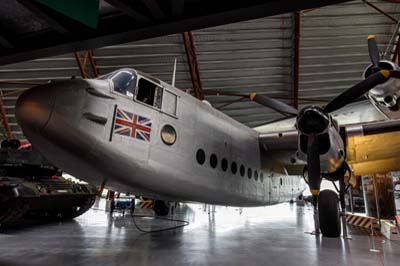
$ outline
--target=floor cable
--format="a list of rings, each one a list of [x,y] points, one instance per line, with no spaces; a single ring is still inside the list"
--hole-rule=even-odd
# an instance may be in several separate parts
[[[152,215],[141,215],[133,214],[131,216],[134,224],[137,229],[138,230],[143,233],[155,233],[162,232],[166,231],[173,230],[187,226],[190,224],[188,221],[176,219],[168,218],[161,217]],[[178,222],[183,224],[181,224],[176,226],[164,228],[163,229],[151,230],[146,230],[137,225],[135,217],[136,218],[151,218],[168,221],[173,222]]]

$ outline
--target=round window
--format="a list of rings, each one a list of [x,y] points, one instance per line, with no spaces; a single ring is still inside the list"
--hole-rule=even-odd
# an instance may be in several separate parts
[[[247,175],[250,180],[252,176],[252,172],[251,168],[248,168]]]
[[[221,167],[223,171],[226,171],[228,168],[228,162],[226,158],[223,158],[221,162]]]
[[[254,178],[257,182],[258,180],[258,173],[255,169],[254,174]]]
[[[206,157],[204,150],[200,149],[199,149],[196,154],[196,158],[198,163],[202,165],[203,164],[204,164]]]
[[[176,132],[174,128],[170,125],[164,125],[161,130],[161,137],[164,143],[168,145],[171,145],[175,143],[176,139]]]
[[[241,165],[240,168],[240,175],[243,177],[245,174],[245,169],[244,165]]]
[[[263,182],[264,177],[263,172],[261,172],[260,177],[260,181]]]
[[[214,154],[213,153],[210,157],[210,164],[212,168],[216,168],[217,164],[218,164],[218,160],[216,155]]]
[[[236,162],[232,162],[231,167],[231,172],[234,174],[236,174],[237,170],[237,166]]]

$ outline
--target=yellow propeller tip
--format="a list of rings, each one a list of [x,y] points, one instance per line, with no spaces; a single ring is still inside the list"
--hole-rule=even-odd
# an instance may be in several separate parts
[[[370,35],[369,34],[368,39],[375,39],[375,35]]]
[[[253,101],[256,95],[256,93],[251,93],[249,98],[250,98],[251,101]]]
[[[319,189],[310,189],[311,194],[314,196],[319,195],[320,191]]]
[[[388,70],[382,69],[384,70],[380,70],[380,73],[386,78],[388,78],[390,75],[390,71]]]

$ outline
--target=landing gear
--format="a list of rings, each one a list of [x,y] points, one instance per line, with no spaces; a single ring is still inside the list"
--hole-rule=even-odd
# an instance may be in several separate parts
[[[168,202],[161,200],[155,200],[153,209],[156,215],[159,216],[167,216],[169,213],[169,206]]]
[[[319,227],[323,236],[328,237],[339,237],[341,233],[340,215],[338,201],[338,194],[331,190],[324,190],[319,193],[318,199],[318,209]]]
[[[345,174],[348,172],[351,176],[351,170],[345,162],[337,172],[329,174],[324,174],[322,177],[333,182],[339,195],[335,192],[331,190],[319,191],[322,178],[315,173],[311,179],[308,175],[304,175],[306,181],[310,188],[312,195],[312,201],[314,209],[314,225],[315,229],[314,234],[317,235],[321,232],[324,237],[340,237],[342,226],[343,228],[343,237],[346,239],[351,239],[347,233],[345,197],[345,193],[349,187],[345,182]],[[335,185],[334,181],[339,181],[340,186],[339,190]],[[339,207],[339,201],[340,203],[340,210]]]
[[[335,192],[331,190],[325,190],[320,192],[318,196],[318,215],[320,222],[320,228],[323,235],[327,237],[340,237],[341,229],[343,226],[343,238],[348,239],[352,238],[348,236],[346,218],[346,213],[345,194],[348,189],[351,185],[346,185],[345,180],[345,176],[347,172],[351,178],[351,171],[348,165],[345,162],[337,172],[323,176],[331,181],[335,187],[340,196]],[[339,181],[339,190],[335,184],[335,181]],[[339,202],[340,204],[340,210],[339,207]]]
[[[350,186],[349,184],[346,188],[346,185],[344,179],[344,175],[343,177],[339,179],[340,188],[339,191],[339,195],[341,211],[340,214],[342,223],[343,231],[343,238],[347,239],[351,239],[352,238],[348,235],[347,228],[346,213],[345,194]]]

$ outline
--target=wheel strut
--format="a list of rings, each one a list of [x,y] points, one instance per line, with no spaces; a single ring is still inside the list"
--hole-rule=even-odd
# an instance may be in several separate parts
[[[318,206],[318,195],[313,195],[313,207],[314,213],[313,211],[314,227],[314,233],[317,237],[320,233],[320,225],[319,221]]]
[[[340,201],[341,211],[340,216],[341,214],[341,219],[343,231],[343,238],[346,239],[351,239],[351,238],[348,234],[346,216],[346,206],[345,201],[346,185],[344,179],[344,177],[343,177],[339,179],[339,197]]]

